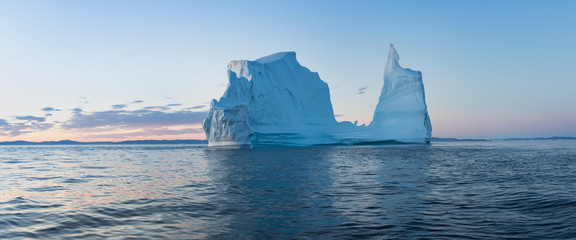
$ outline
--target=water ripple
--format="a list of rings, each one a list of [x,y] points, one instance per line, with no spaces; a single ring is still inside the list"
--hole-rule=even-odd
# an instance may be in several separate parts
[[[572,142],[535,142],[436,143],[431,146],[385,146],[290,148],[217,151],[197,146],[53,146],[0,147],[0,163],[4,167],[0,174],[0,239],[571,239],[576,235],[576,144]]]

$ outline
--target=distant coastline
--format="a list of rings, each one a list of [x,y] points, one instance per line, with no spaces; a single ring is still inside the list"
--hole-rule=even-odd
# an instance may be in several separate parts
[[[166,144],[208,144],[207,140],[202,140],[186,139],[184,140],[131,140],[114,142],[114,141],[85,142],[81,142],[69,140],[55,141],[34,142],[26,141],[8,141],[0,142],[0,146],[13,145],[143,145]],[[469,139],[447,138],[432,137],[431,140],[433,142],[457,142],[480,141],[519,141],[542,140],[576,140],[576,137],[555,136],[553,137],[545,137],[523,138],[488,139]]]
[[[140,145],[163,144],[207,144],[207,140],[132,140],[115,142],[111,141],[91,142],[81,142],[69,140],[63,140],[61,141],[48,141],[40,142],[18,141],[10,141],[0,142],[0,145],[130,145],[135,144]]]
[[[491,140],[485,139],[466,139],[450,138],[446,138],[432,137],[431,140],[431,142],[445,142],[462,141],[489,141]]]
[[[523,138],[513,138],[493,139],[468,139],[448,138],[444,138],[432,137],[431,140],[433,142],[439,142],[460,141],[521,141],[542,140],[576,140],[576,137],[556,136],[552,137],[543,137]]]
[[[568,137],[562,136],[564,137],[558,136],[554,136],[556,137],[545,137],[527,138],[515,138],[497,139],[493,139],[496,140],[510,141],[525,140],[576,140],[576,137]]]

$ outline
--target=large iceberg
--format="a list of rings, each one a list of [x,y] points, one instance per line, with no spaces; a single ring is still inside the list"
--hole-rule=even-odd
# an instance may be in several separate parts
[[[428,143],[430,138],[431,127],[424,96],[424,89],[420,72],[402,68],[398,64],[398,55],[391,44],[384,75],[384,84],[380,98],[372,123],[368,126],[357,126],[349,122],[336,122],[334,115],[328,85],[320,79],[319,75],[298,63],[294,52],[283,52],[274,54],[252,61],[243,60],[233,61],[228,65],[229,84],[224,94],[218,101],[212,100],[209,113],[203,123],[209,146],[265,146],[269,145],[296,146],[335,144],[358,144],[387,142]]]

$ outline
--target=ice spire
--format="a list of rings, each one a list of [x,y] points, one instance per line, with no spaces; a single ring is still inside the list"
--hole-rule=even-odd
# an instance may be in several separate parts
[[[373,119],[371,126],[375,127],[386,138],[397,139],[407,141],[412,141],[416,139],[425,139],[427,142],[431,136],[431,126],[428,114],[421,72],[403,68],[399,64],[399,55],[391,43],[384,74],[383,81],[384,82],[378,104],[375,110]]]
[[[384,70],[388,71],[392,69],[394,67],[399,67],[399,56],[396,50],[393,45],[394,44],[390,44],[387,62],[386,65],[386,69]]]

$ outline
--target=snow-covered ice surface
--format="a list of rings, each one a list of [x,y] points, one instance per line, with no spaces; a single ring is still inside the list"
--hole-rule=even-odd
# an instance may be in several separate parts
[[[229,83],[225,93],[218,101],[212,100],[209,113],[203,123],[209,145],[214,146],[299,146],[331,144],[361,144],[391,141],[413,143],[426,143],[430,140],[431,128],[424,97],[424,89],[420,72],[402,68],[398,64],[398,55],[391,44],[384,75],[384,84],[378,105],[372,123],[368,126],[357,126],[349,122],[336,122],[334,115],[328,85],[320,79],[319,75],[298,63],[294,52],[280,52],[252,61],[243,60],[233,61],[228,65]]]

